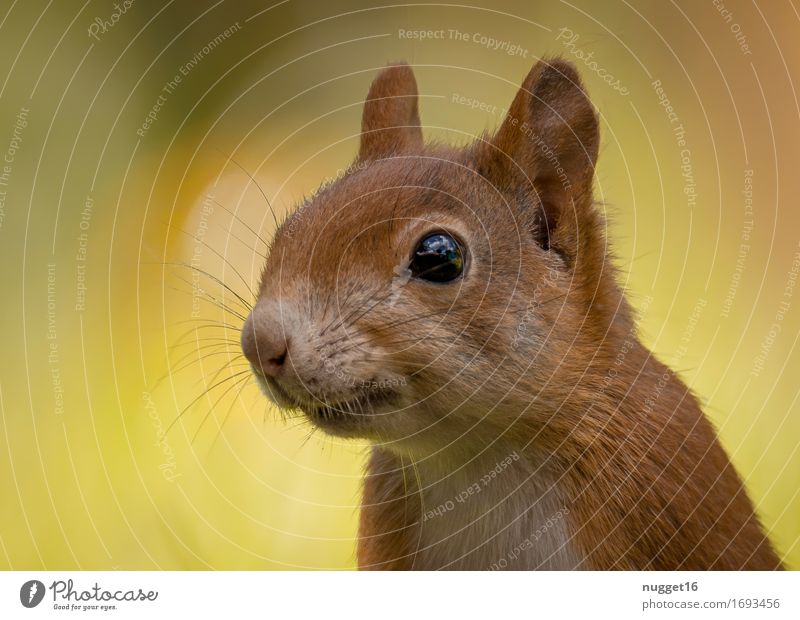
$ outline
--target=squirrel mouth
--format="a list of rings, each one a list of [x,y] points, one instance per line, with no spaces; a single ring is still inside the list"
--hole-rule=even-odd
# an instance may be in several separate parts
[[[312,405],[303,404],[299,406],[312,421],[323,427],[329,424],[358,423],[373,414],[377,408],[388,405],[395,399],[396,395],[392,390],[382,389],[380,390],[363,390],[356,394],[354,398],[333,403],[319,402]]]
[[[381,387],[375,388],[362,388],[355,392],[351,398],[344,399],[331,402],[309,394],[309,398],[299,399],[292,395],[275,380],[256,373],[259,381],[268,397],[280,407],[291,409],[298,409],[305,413],[309,420],[324,430],[334,431],[356,426],[363,424],[377,409],[391,404],[397,399],[397,394],[393,389]]]

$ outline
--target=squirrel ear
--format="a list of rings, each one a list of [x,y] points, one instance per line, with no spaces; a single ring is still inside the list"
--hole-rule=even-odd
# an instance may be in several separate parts
[[[541,205],[541,218],[537,223],[537,238],[546,249],[552,245],[569,254],[577,250],[577,229],[583,224],[594,224],[596,214],[591,212],[591,187],[598,153],[599,133],[597,117],[573,65],[561,59],[538,62],[529,73],[513,101],[503,123],[484,152],[484,163],[488,168],[487,172],[498,186],[522,188],[524,193],[535,193]],[[590,222],[581,221],[590,217]]]
[[[416,150],[422,146],[422,136],[418,111],[418,93],[416,83],[412,69],[406,63],[399,63],[383,69],[373,82],[368,93],[363,112],[359,158],[363,161],[376,159],[400,152]]]

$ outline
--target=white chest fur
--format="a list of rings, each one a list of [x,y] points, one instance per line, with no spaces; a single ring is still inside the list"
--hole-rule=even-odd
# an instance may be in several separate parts
[[[569,526],[570,511],[553,476],[542,467],[535,467],[516,452],[495,450],[474,459],[467,465],[446,473],[434,466],[418,465],[423,504],[415,546],[414,569],[530,570],[557,570],[576,569],[581,560],[570,541]]]

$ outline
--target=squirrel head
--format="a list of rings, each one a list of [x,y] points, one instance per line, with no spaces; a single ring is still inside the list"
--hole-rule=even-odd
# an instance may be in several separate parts
[[[346,173],[299,206],[278,229],[263,274],[257,301],[242,330],[242,347],[265,393],[281,407],[303,409],[312,422],[332,434],[406,445],[434,445],[457,439],[476,426],[506,432],[518,420],[552,415],[605,341],[628,322],[626,305],[615,283],[605,241],[603,217],[592,200],[592,186],[599,142],[598,119],[574,67],[564,60],[538,61],[524,80],[499,129],[460,149],[424,143],[419,119],[417,86],[412,69],[406,64],[390,65],[375,78],[364,105],[359,154]]]

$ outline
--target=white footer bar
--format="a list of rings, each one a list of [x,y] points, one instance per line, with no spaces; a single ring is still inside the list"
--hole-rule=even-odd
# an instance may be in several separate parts
[[[504,573],[494,572],[472,573],[236,572],[13,572],[0,573],[0,618],[122,618],[175,619],[190,612],[205,617],[250,618],[391,619],[584,617],[589,618],[800,618],[800,573],[659,573]]]

